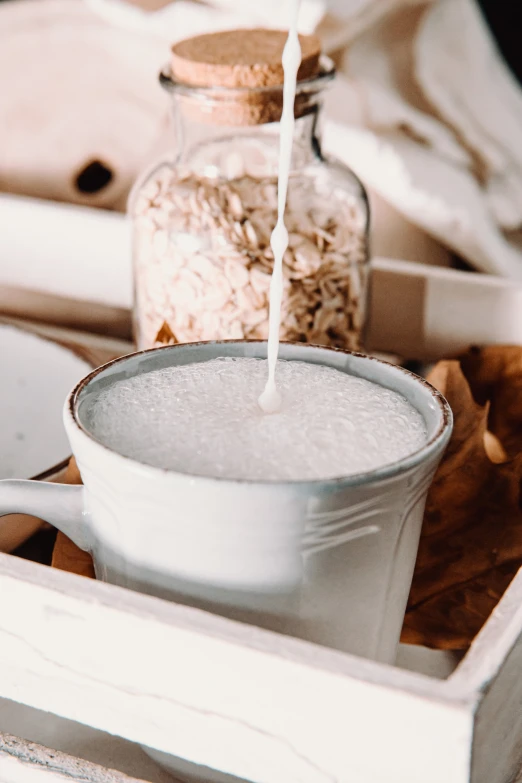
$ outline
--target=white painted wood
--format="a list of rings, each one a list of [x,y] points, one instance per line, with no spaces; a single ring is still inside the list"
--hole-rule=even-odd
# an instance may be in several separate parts
[[[9,735],[0,733],[0,783],[66,783],[64,781],[80,783],[144,783],[137,779],[67,755]]]
[[[472,344],[522,344],[522,285],[502,278],[409,262],[378,258],[372,262],[369,317],[367,344],[371,350],[383,351],[420,359],[437,359],[465,350]]]
[[[468,694],[474,692],[480,692],[490,685],[499,674],[505,661],[514,647],[518,644],[522,628],[522,569],[520,569],[492,614],[477,636],[463,660],[447,682],[455,694]]]
[[[144,744],[220,768],[253,781],[280,781],[283,769],[286,781],[354,781],[362,783],[419,783],[419,769],[424,783],[506,783],[516,778],[521,759],[522,574],[518,575],[469,652],[453,675],[442,681],[336,653],[190,609],[4,556],[0,558],[0,592],[9,598],[0,609],[0,695]]]
[[[472,762],[472,783],[489,783],[493,780],[502,783],[512,782],[514,772],[522,768],[522,637],[519,637],[516,645],[503,661],[498,676],[488,685],[483,686],[485,695],[476,712]]]
[[[474,697],[453,699],[445,683],[337,653],[190,609],[2,556],[0,560],[0,591],[10,599],[2,605],[0,620],[1,695],[210,766],[259,783],[280,783],[282,771],[287,782],[419,783],[419,769],[423,769],[423,783],[467,783]]]
[[[1,284],[16,288],[27,289],[63,298],[128,309],[132,306],[132,290],[130,229],[124,215],[107,210],[11,195],[0,193],[0,212],[3,228],[0,241],[0,255],[2,262],[0,276]]]
[[[474,732],[471,783],[510,783],[522,767],[522,570],[520,570],[473,644],[467,656],[449,680],[455,694],[473,691],[482,696],[477,703]]]

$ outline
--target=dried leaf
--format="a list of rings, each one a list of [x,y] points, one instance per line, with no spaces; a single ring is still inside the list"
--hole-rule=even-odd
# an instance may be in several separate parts
[[[157,333],[155,337],[155,344],[170,345],[177,343],[177,339],[166,321],[164,321],[160,329]]]
[[[491,401],[491,408],[489,416],[489,428],[501,443],[509,457],[516,456],[522,449],[522,348],[515,346],[492,346],[484,348],[475,348],[461,358],[461,366],[471,388],[474,397],[478,402]]]
[[[481,404],[474,399],[469,385],[458,361],[444,361],[436,365],[429,379],[446,397],[453,410],[455,419],[454,433],[429,493],[416,566],[402,636],[403,641],[443,649],[466,649],[489,616],[522,563],[522,439],[511,434],[522,426],[522,399],[519,395],[518,408],[505,386],[511,383],[512,377],[493,348],[480,362],[471,355],[462,358],[462,365],[472,370],[475,389],[482,391]],[[497,410],[494,435],[487,432],[491,393],[491,410]],[[509,417],[502,414],[497,399],[510,400]],[[511,460],[503,462],[507,442],[510,443]],[[518,366],[522,378],[522,349],[517,349],[520,358]],[[508,366],[512,369],[517,366],[513,356]]]
[[[484,438],[484,444],[486,452],[490,460],[495,463],[502,463],[508,460],[507,454],[500,440],[490,431],[486,431]]]

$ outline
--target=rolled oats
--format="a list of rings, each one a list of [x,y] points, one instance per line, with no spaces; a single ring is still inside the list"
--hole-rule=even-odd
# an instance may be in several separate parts
[[[277,216],[277,188],[275,179],[256,179],[247,175],[231,181],[215,180],[166,172],[162,169],[156,180],[149,182],[133,205],[135,240],[136,309],[139,348],[209,339],[266,339],[268,335],[269,293],[273,256],[269,243]],[[367,252],[365,215],[354,198],[343,192],[323,193],[311,179],[295,177],[290,183],[285,221],[289,231],[289,246],[283,261],[283,291],[281,340],[310,342],[351,349],[359,348],[362,329]]]

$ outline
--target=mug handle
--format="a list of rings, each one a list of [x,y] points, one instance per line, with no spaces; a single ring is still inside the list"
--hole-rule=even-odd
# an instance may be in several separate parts
[[[21,513],[37,517],[46,521],[61,531],[75,544],[84,551],[90,551],[92,539],[88,523],[88,516],[84,506],[84,487],[79,485],[56,484],[29,480],[8,479],[0,481],[0,517],[11,514]]]

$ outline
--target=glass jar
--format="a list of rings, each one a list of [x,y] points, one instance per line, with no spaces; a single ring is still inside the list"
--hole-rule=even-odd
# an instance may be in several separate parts
[[[133,222],[133,254],[135,289],[134,326],[139,350],[161,345],[219,339],[267,339],[269,290],[273,259],[269,240],[277,219],[277,181],[282,87],[201,87],[179,82],[169,68],[160,75],[161,84],[169,91],[174,105],[175,151],[154,166],[138,181],[128,202]],[[322,156],[319,128],[323,89],[334,79],[334,66],[328,58],[321,56],[318,74],[298,83],[295,110],[296,122],[285,220],[289,234],[289,246],[284,259],[284,287],[280,339],[350,349],[360,349],[363,334],[367,282],[369,210],[365,189],[354,173],[341,163]]]

